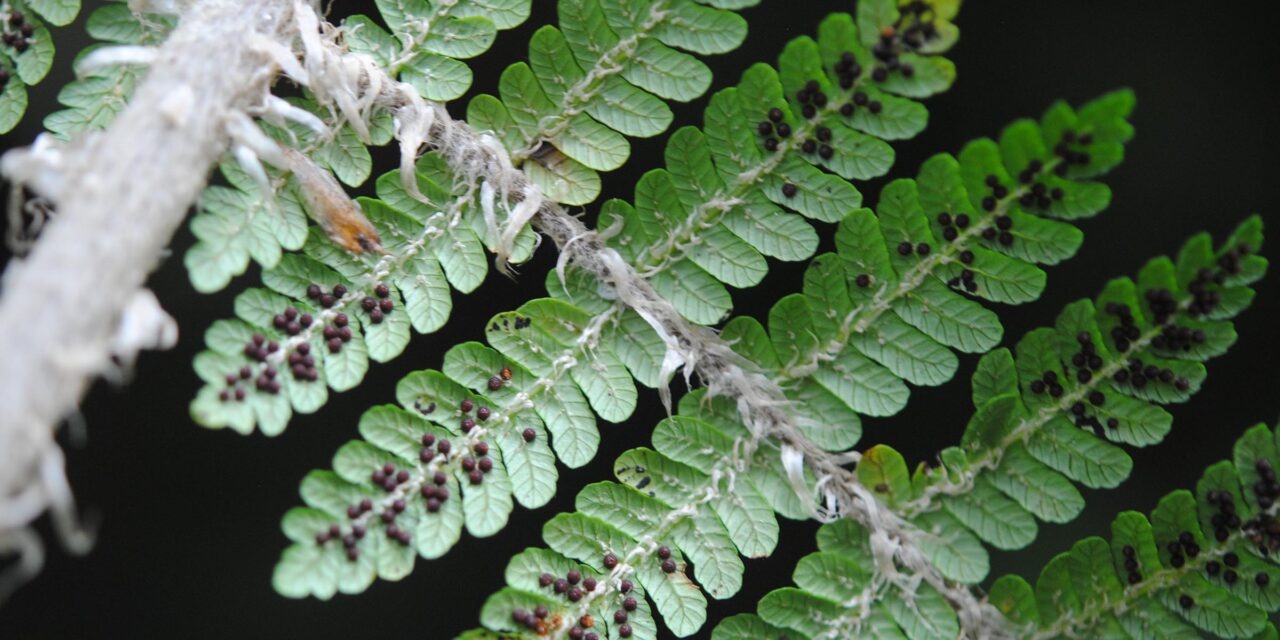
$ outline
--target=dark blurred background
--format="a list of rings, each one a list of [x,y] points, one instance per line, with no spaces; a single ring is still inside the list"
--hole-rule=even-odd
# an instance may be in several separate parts
[[[501,586],[506,558],[537,540],[542,521],[571,507],[577,487],[608,476],[615,456],[627,448],[647,444],[651,427],[664,416],[655,392],[645,391],[635,416],[621,425],[601,424],[604,441],[593,465],[562,471],[560,491],[552,504],[533,513],[518,507],[505,531],[489,539],[465,539],[443,560],[422,563],[401,583],[377,582],[367,593],[326,602],[282,599],[270,587],[271,570],[286,541],[277,527],[282,513],[299,502],[297,484],[308,470],[327,466],[336,448],[355,435],[358,416],[371,405],[393,401],[394,383],[411,370],[439,366],[444,352],[458,342],[482,338],[482,321],[541,291],[554,252],[545,246],[515,282],[493,274],[477,294],[456,297],[454,315],[443,332],[414,338],[405,354],[388,365],[374,365],[360,389],[336,397],[317,414],[295,418],[286,433],[274,439],[203,430],[188,419],[187,406],[199,384],[189,365],[212,318],[231,316],[233,293],[260,280],[253,271],[220,295],[200,296],[190,288],[179,257],[193,242],[185,227],[174,240],[172,257],[152,276],[151,285],[183,329],[178,349],[142,356],[133,385],[123,390],[98,384],[82,407],[88,442],[68,447],[68,469],[81,509],[100,525],[97,547],[86,557],[72,557],[52,545],[44,572],[0,609],[0,638],[335,637],[365,630],[381,637],[448,637],[476,625],[482,600]],[[1254,211],[1277,227],[1277,108],[1271,93],[1279,50],[1273,22],[1250,15],[1248,4],[1158,3],[1131,0],[1040,2],[991,0],[967,3],[958,21],[964,35],[953,53],[960,77],[951,91],[929,102],[931,125],[919,139],[894,145],[899,155],[892,176],[912,176],[921,161],[936,151],[955,151],[970,138],[995,134],[1013,118],[1037,115],[1058,97],[1076,104],[1126,84],[1137,91],[1136,136],[1121,167],[1105,180],[1114,188],[1114,203],[1102,216],[1082,223],[1087,240],[1076,258],[1050,271],[1048,292],[1038,303],[999,309],[1010,345],[1028,329],[1050,323],[1064,303],[1096,293],[1111,276],[1134,273],[1149,256],[1176,251],[1183,238],[1204,229],[1220,237]],[[1044,525],[1034,546],[1020,553],[993,553],[993,576],[1013,571],[1032,579],[1046,560],[1082,536],[1107,533],[1111,514],[1128,507],[1148,511],[1167,490],[1192,486],[1204,466],[1230,455],[1231,443],[1245,427],[1280,415],[1279,287],[1274,273],[1258,287],[1257,304],[1238,321],[1239,343],[1227,356],[1212,362],[1204,390],[1189,403],[1172,407],[1175,429],[1160,446],[1134,452],[1134,474],[1118,491],[1086,493],[1089,505],[1082,517],[1066,525]],[[967,380],[976,360],[965,356],[957,380],[940,388],[914,390],[908,410],[890,419],[868,420],[860,448],[884,441],[900,449],[913,464],[958,441],[970,409]],[[731,85],[751,62],[774,59],[788,39],[812,33],[827,12],[853,10],[852,0],[768,1],[743,13],[753,27],[746,43],[730,55],[711,58],[716,89]],[[697,637],[708,637],[718,618],[749,610],[771,588],[787,585],[795,560],[814,549],[813,523],[784,523],[779,550],[772,559],[747,562],[746,585],[736,599],[712,603],[709,622]],[[97,3],[90,1],[77,25],[55,31],[59,50],[53,74],[32,91],[32,109],[19,129],[3,138],[3,149],[30,143],[70,73],[71,56],[84,43],[83,18]],[[522,28],[502,33],[491,51],[472,62],[476,92],[494,93],[502,66],[523,57],[532,31],[553,20],[553,2],[535,0],[535,14]],[[737,312],[764,318],[772,301],[800,288],[802,265],[774,265],[765,283],[737,298]],[[605,196],[629,198],[638,175],[660,164],[664,139],[636,140],[628,167],[605,176]],[[676,125],[700,124],[705,98],[676,108]],[[334,13],[375,12],[370,1],[334,0]],[[386,152],[376,155],[375,177],[395,164]],[[873,204],[880,184],[859,185]]]

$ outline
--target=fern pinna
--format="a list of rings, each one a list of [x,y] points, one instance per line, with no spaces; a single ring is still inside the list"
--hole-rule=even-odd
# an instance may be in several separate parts
[[[886,509],[901,514],[915,525],[911,542],[947,580],[959,585],[976,585],[986,578],[989,565],[983,542],[1005,550],[1025,547],[1036,537],[1036,519],[1060,523],[1075,519],[1085,502],[1071,480],[1093,488],[1113,488],[1128,477],[1133,462],[1115,443],[1142,446],[1158,443],[1169,430],[1173,418],[1157,405],[1184,401],[1198,389],[1206,373],[1201,361],[1225,352],[1236,340],[1230,319],[1246,307],[1254,294],[1248,285],[1262,276],[1268,262],[1257,254],[1263,239],[1260,219],[1247,219],[1216,251],[1206,233],[1188,240],[1174,261],[1162,256],[1148,262],[1136,280],[1113,279],[1094,302],[1082,300],[1065,307],[1054,327],[1032,330],[1018,342],[1016,358],[1005,348],[984,355],[973,378],[973,399],[979,411],[970,419],[961,446],[942,451],[940,469],[921,464],[913,475],[901,455],[883,444],[867,449],[846,481],[859,483]],[[884,574],[871,533],[859,524],[843,520],[826,525],[819,533],[819,553],[801,559],[793,575],[797,585],[772,592],[759,603],[759,619],[735,618],[723,622],[715,638],[741,638],[742,629],[779,628],[813,638],[852,637],[865,633],[900,632],[907,637],[955,637],[960,629],[948,601],[928,583],[907,589],[872,577]]]
[[[373,421],[361,423],[367,442],[350,442],[335,458],[336,473],[316,472],[303,483],[303,495],[312,508],[296,510],[286,517],[286,529],[297,543],[287,551],[277,571],[277,587],[286,593],[327,595],[338,589],[362,590],[378,568],[347,564],[351,580],[345,588],[341,579],[322,569],[349,554],[362,563],[359,540],[343,548],[324,532],[337,523],[339,534],[348,533],[341,519],[354,517],[368,535],[368,521],[391,505],[426,486],[425,498],[405,501],[393,533],[406,540],[415,539],[405,528],[442,512],[450,501],[440,502],[438,486],[451,498],[456,497],[455,476],[463,491],[463,502],[454,513],[467,512],[467,492],[502,495],[502,499],[476,501],[475,512],[451,521],[447,544],[453,543],[464,523],[473,534],[504,523],[512,485],[544,492],[543,503],[555,489],[554,466],[540,427],[553,425],[562,402],[541,391],[564,380],[556,368],[610,352],[610,342],[597,342],[601,324],[611,322],[614,305],[594,295],[592,304],[581,311],[560,300],[533,301],[514,313],[498,315],[486,329],[495,351],[477,344],[460,345],[446,354],[443,371],[412,374],[400,384],[402,410],[380,407],[365,416],[392,416],[417,428],[403,427],[394,447],[372,429]],[[626,548],[613,547],[616,558],[642,557],[660,552],[636,541],[674,537],[666,547],[673,564],[687,554],[707,592],[718,599],[732,596],[741,585],[743,567],[737,552],[750,557],[768,555],[776,542],[775,509],[787,517],[806,518],[813,508],[797,497],[774,445],[759,442],[739,420],[734,407],[715,402],[716,410],[704,415],[694,393],[681,402],[682,416],[660,424],[654,436],[659,451],[635,450],[615,464],[621,480],[636,488],[613,484],[593,485],[580,496],[579,506],[588,516],[563,516],[552,521],[570,529],[603,527],[601,520],[623,524],[619,539],[633,540]],[[880,414],[895,413],[906,400],[903,381],[864,355],[855,342],[841,363],[860,362],[859,375],[843,387],[824,377],[827,387],[806,380],[796,405],[802,416],[814,416],[806,435],[828,448],[839,450],[858,442],[857,411]],[[929,161],[919,180],[928,188],[919,191],[911,180],[887,186],[881,216],[924,227],[928,222],[920,208],[920,192],[945,191],[960,199],[947,205],[953,211],[981,211],[981,197],[971,204],[963,183],[963,164],[977,157],[970,149],[996,144],[979,142],[969,146],[958,161],[944,154]],[[799,300],[809,322],[793,333],[785,323],[807,321],[794,312],[773,321],[774,341],[760,327],[758,340],[739,340],[738,348],[773,377],[797,376],[796,367],[782,364],[798,360],[788,335],[810,333],[822,314],[809,311],[809,297],[800,296],[780,302],[781,309]],[[691,582],[679,586],[645,579],[642,572],[638,588],[648,589],[671,629],[684,636],[702,626],[706,603]],[[867,273],[853,258],[867,253],[844,250],[814,264],[846,293],[838,297],[832,285],[814,294],[814,309],[854,307],[851,296],[867,288],[858,286]],[[502,457],[517,450],[521,478],[509,484],[498,461],[472,486],[470,465],[480,465],[473,446],[492,438],[497,433]],[[1081,111],[1118,132],[1132,98],[1116,93]],[[853,235],[849,221],[877,218],[866,209],[850,215],[839,232],[868,246],[878,242],[884,258],[901,243],[897,236]],[[1025,185],[1003,195],[996,212],[974,214],[973,227],[994,227],[991,220],[1032,188]],[[633,394],[587,394],[599,414],[605,417],[620,398],[634,404]],[[969,243],[988,260],[1016,260],[982,247],[981,231],[952,240]],[[528,386],[525,364],[555,377],[532,393],[519,393]],[[433,432],[426,447],[420,438],[429,421],[453,430],[441,459],[440,434]],[[343,487],[346,502],[320,502],[314,496],[334,493],[325,486]],[[924,281],[941,285],[936,291],[982,310],[932,276]],[[643,370],[653,372],[661,366],[662,346],[658,342]],[[436,540],[416,542],[427,557],[443,552]],[[610,368],[577,365],[569,374],[595,375]],[[531,411],[511,413],[506,397],[533,405]],[[751,453],[752,465],[738,469],[739,451]],[[833,327],[823,340],[808,346],[827,348],[836,335]],[[883,286],[896,286],[884,270],[877,272]],[[738,479],[730,493],[721,483],[737,473]],[[1017,123],[1009,131],[1027,130],[1031,123]],[[512,378],[492,377],[505,366]],[[553,432],[553,444],[561,451],[561,434]],[[578,285],[576,303],[590,290]],[[1067,189],[1088,188],[1062,179]],[[490,460],[498,454],[486,444],[484,451]],[[404,471],[404,484],[388,477]],[[1060,104],[1052,113],[1075,113]],[[1038,271],[1033,265],[1017,262],[1024,271]],[[936,384],[950,377],[949,373],[927,381]],[[525,462],[536,451],[540,465]],[[896,325],[915,330],[895,315]],[[534,504],[517,494],[515,498],[528,507]],[[486,408],[485,421],[478,421],[480,407]],[[930,343],[953,359],[945,346]],[[930,169],[945,164],[951,171]],[[998,236],[990,245],[1003,247]],[[1105,110],[1095,105],[1119,105]],[[486,621],[503,617],[486,614]],[[543,477],[522,475],[528,470]],[[989,272],[1008,273],[1008,267]],[[369,509],[358,506],[368,499]]]
[[[1018,575],[1003,576],[994,583],[989,596],[1026,638],[1098,636],[1151,637],[1201,637],[1201,633],[1223,638],[1276,638],[1278,633],[1267,617],[1280,609],[1275,552],[1280,549],[1275,500],[1280,491],[1276,481],[1277,445],[1274,431],[1260,424],[1246,430],[1235,444],[1232,459],[1221,461],[1206,468],[1194,491],[1178,490],[1163,497],[1148,517],[1136,511],[1120,512],[1110,524],[1110,540],[1095,536],[1083,539],[1047,563],[1033,587]]]

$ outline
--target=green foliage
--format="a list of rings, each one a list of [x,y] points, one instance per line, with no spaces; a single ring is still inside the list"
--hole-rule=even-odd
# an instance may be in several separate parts
[[[806,219],[836,223],[861,204],[862,196],[850,181],[881,177],[893,163],[894,153],[887,141],[913,137],[926,127],[927,109],[913,100],[947,90],[955,76],[954,65],[943,57],[917,53],[901,39],[888,47],[915,70],[910,80],[897,71],[881,82],[871,76],[882,69],[858,35],[892,25],[902,28],[915,14],[900,15],[891,5],[882,13],[832,14],[820,24],[817,40],[803,35],[787,44],[776,66],[759,63],[746,70],[737,86],[716,92],[704,114],[704,128],[686,127],[674,132],[666,145],[666,168],[647,172],[636,186],[634,205],[616,199],[604,203],[599,227],[619,230],[610,244],[689,320],[703,324],[718,323],[733,307],[726,285],[743,288],[757,284],[767,272],[766,256],[794,262],[811,256],[817,245],[817,235]]]
[[[559,27],[547,25],[537,31],[530,42],[528,62],[512,63],[500,77],[499,96],[479,95],[468,104],[467,119],[472,126],[495,134],[542,192],[554,201],[576,206],[594,201],[600,192],[599,171],[615,170],[627,160],[631,147],[624,136],[649,137],[665,132],[673,116],[664,100],[690,101],[705,92],[711,81],[711,71],[692,54],[710,55],[734,50],[746,36],[746,21],[715,3],[689,0],[558,0]],[[758,0],[729,3],[733,9],[756,5]]]
[[[985,579],[989,561],[980,540],[1003,549],[1027,545],[1036,533],[1035,518],[1062,523],[1075,517],[1085,503],[1068,478],[1097,487],[1114,486],[1128,474],[1128,456],[1107,439],[1141,446],[1159,441],[1172,418],[1149,402],[1156,393],[1138,394],[1113,381],[1113,375],[1133,356],[1196,364],[1195,381],[1176,398],[1184,401],[1204,377],[1200,361],[1225,349],[1232,340],[1223,340],[1216,349],[1198,348],[1231,328],[1208,329],[1207,322],[1222,322],[1223,312],[1211,303],[1189,309],[1195,294],[1201,302],[1251,297],[1241,289],[1262,275],[1267,261],[1255,255],[1261,244],[1261,223],[1257,217],[1246,220],[1216,252],[1205,233],[1185,243],[1176,263],[1161,257],[1149,262],[1135,283],[1114,279],[1103,292],[1100,303],[1127,301],[1141,336],[1120,356],[1110,330],[1120,322],[1096,324],[1122,314],[1095,312],[1088,299],[1067,306],[1054,329],[1036,329],[1019,343],[1017,360],[1008,350],[993,351],[981,360],[974,378],[974,400],[981,407],[970,422],[961,447],[943,451],[941,469],[921,468],[912,479],[900,454],[881,444],[864,452],[853,475],[888,509],[911,516],[917,528],[911,540],[943,577],[961,586]],[[1270,460],[1277,448],[1271,431],[1257,426],[1236,445],[1236,468],[1244,470],[1238,482],[1228,463],[1212,466],[1198,486],[1199,504],[1185,492],[1165,498],[1152,516],[1154,527],[1137,514],[1123,513],[1113,526],[1113,554],[1099,538],[1085,540],[1047,565],[1035,590],[1015,575],[997,580],[988,599],[1015,623],[1040,627],[1022,630],[1014,637],[1179,637],[1178,612],[1199,628],[1224,637],[1249,637],[1262,631],[1266,616],[1280,601],[1254,581],[1269,552],[1280,549],[1280,536],[1270,543],[1269,520],[1249,520],[1270,507],[1275,497],[1267,487]],[[758,615],[729,618],[716,629],[713,638],[738,638],[745,628],[814,637],[857,637],[873,635],[914,638],[955,638],[959,631],[957,615],[948,599],[924,582],[910,590],[875,579],[885,573],[870,548],[870,532],[851,520],[837,520],[819,529],[818,552],[800,560],[793,576],[798,587],[777,589],[759,601]],[[1211,585],[1188,572],[1181,562],[1203,568],[1208,560],[1226,561],[1227,546],[1252,553],[1259,543],[1255,532],[1263,532],[1270,551],[1241,561],[1235,599],[1222,593],[1225,572]],[[1107,397],[1075,419],[1088,429],[1092,417],[1119,419],[1096,435],[1071,425],[1070,407],[1096,389],[1094,372]],[[1044,362],[1055,363],[1062,388],[1058,398],[1031,390],[1029,380],[1042,380]],[[1205,342],[1155,342],[1164,329],[1190,325],[1205,331]],[[1179,308],[1175,311],[1139,299],[1160,288],[1169,288]],[[1140,431],[1127,423],[1140,415],[1163,426],[1145,429],[1148,439],[1126,438],[1119,433]],[[1071,362],[1084,343],[1084,330],[1102,362]],[[1140,583],[1130,582],[1123,546],[1134,546]],[[1173,589],[1190,590],[1200,610],[1182,611]],[[1193,537],[1174,555],[1167,544],[1186,530]],[[1049,435],[1066,444],[1051,448],[1031,444]],[[1024,352],[1033,344],[1044,353],[1028,365]],[[1209,492],[1229,494],[1234,507],[1220,507],[1223,498],[1208,499]],[[1085,383],[1067,377],[1083,367],[1091,372]],[[929,510],[939,491],[945,491],[941,511]],[[1107,297],[1127,282],[1129,298]],[[1156,270],[1182,277],[1156,278]],[[1239,521],[1232,528],[1230,514],[1238,510]],[[995,461],[977,462],[985,454]]]
[[[1110,281],[1095,301],[1082,300],[1065,307],[1054,327],[1032,330],[1012,350],[998,349],[983,357],[974,376],[973,393],[976,409],[959,446],[942,451],[942,467],[917,475],[913,491],[918,502],[908,505],[908,514],[943,509],[927,515],[929,525],[945,522],[957,541],[967,536],[966,529],[988,544],[1001,549],[1020,549],[1036,536],[1036,519],[1058,523],[1075,519],[1085,502],[1071,481],[1093,488],[1114,488],[1129,476],[1133,461],[1118,445],[1147,446],[1160,442],[1171,428],[1172,416],[1158,405],[1183,402],[1198,390],[1207,372],[1202,362],[1225,352],[1236,340],[1230,318],[1246,308],[1254,293],[1248,286],[1263,275],[1268,261],[1256,254],[1262,243],[1262,221],[1256,216],[1245,221],[1215,251],[1207,233],[1190,238],[1174,261],[1164,256],[1148,261],[1135,280],[1120,278]],[[975,583],[984,576],[966,573],[946,574],[949,579]]]
[[[24,115],[28,100],[26,87],[42,81],[52,66],[55,50],[51,34],[45,25],[45,21],[56,26],[65,26],[74,20],[80,9],[80,0],[5,0],[0,6],[0,28],[6,40],[0,44],[0,111],[0,133],[5,133],[13,129]]]
[[[1201,637],[1201,633],[1223,638],[1277,637],[1267,617],[1280,610],[1280,586],[1274,579],[1280,570],[1275,553],[1280,547],[1274,501],[1279,488],[1272,465],[1277,453],[1276,434],[1261,423],[1247,430],[1235,444],[1233,459],[1208,466],[1193,492],[1180,489],[1162,498],[1148,518],[1136,511],[1121,512],[1112,523],[1110,541],[1094,536],[1080,541],[1045,565],[1034,588],[1018,575],[1003,576],[992,585],[990,599],[1026,637]]]
[[[200,211],[192,218],[191,229],[198,240],[183,258],[189,279],[198,291],[210,293],[223,289],[233,277],[246,271],[251,258],[267,270],[276,268],[284,252],[301,250],[308,237],[307,211],[296,179],[285,173],[269,169],[272,191],[264,196],[259,185],[236,164],[228,162],[221,166],[223,176],[232,187],[210,186],[202,197]],[[267,126],[268,132],[282,142],[294,141],[312,151],[317,165],[332,172],[341,182],[357,187],[369,178],[372,166],[371,155],[351,127],[343,127],[330,139],[323,139],[307,128],[296,124],[288,130]],[[392,123],[389,114],[383,113],[374,119],[369,130],[371,142],[385,145],[392,138]],[[378,181],[398,199],[401,209],[409,208],[410,201],[418,210],[429,205],[412,200],[399,185],[386,184],[399,173],[391,172]],[[320,117],[323,112],[312,100],[290,99],[293,106]],[[435,206],[445,207],[449,200],[447,188],[451,181],[432,191]],[[425,157],[419,164],[430,169],[438,181],[446,176],[434,161]],[[454,203],[455,208],[472,203],[463,201]],[[409,229],[401,229],[401,234],[409,233]]]
[[[386,255],[351,254],[332,242],[317,226],[306,227],[300,198],[288,182],[275,196],[276,217],[267,219],[257,184],[229,165],[223,171],[235,188],[211,187],[204,198],[206,213],[193,221],[193,229],[207,250],[192,250],[186,257],[192,279],[219,272],[228,261],[246,261],[249,253],[273,267],[262,274],[267,289],[250,288],[236,297],[236,320],[215,321],[204,337],[209,350],[198,354],[193,366],[206,383],[190,406],[193,417],[201,425],[249,433],[256,427],[268,436],[282,432],[293,412],[310,413],[322,407],[330,389],[343,392],[360,384],[371,360],[383,363],[401,354],[412,332],[429,333],[442,327],[452,308],[450,286],[464,293],[477,289],[489,268],[485,250],[496,242],[479,218],[462,216],[461,207],[471,205],[471,194],[448,190],[457,183],[437,155],[427,154],[418,162],[418,184],[429,205],[407,195],[395,170],[377,181],[379,199],[360,198],[358,204],[380,235]],[[534,248],[533,232],[527,228],[516,242],[515,261],[526,260]],[[265,355],[246,348],[256,335],[277,349]],[[303,254],[281,254],[280,247],[303,246]],[[332,300],[309,296],[312,284]],[[368,304],[386,304],[391,310],[365,310]],[[231,237],[252,239],[246,247]],[[379,286],[386,286],[385,297],[378,294]]]
[[[346,255],[314,228],[305,233],[304,208],[289,176],[271,173],[275,193],[265,199],[259,187],[229,165],[222,167],[234,190],[211,186],[191,227],[199,240],[184,258],[190,279],[198,291],[217,292],[247,268],[251,258],[264,267],[264,284],[293,300],[277,299],[257,289],[241,295],[236,314],[247,324],[221,322],[212,327],[206,341],[212,350],[200,355],[195,368],[207,383],[191,406],[194,417],[205,426],[280,433],[293,412],[317,411],[328,395],[324,384],[292,377],[276,391],[244,382],[231,385],[224,378],[246,365],[256,378],[274,366],[280,373],[298,346],[307,342],[316,373],[336,392],[358,385],[370,359],[381,362],[397,356],[408,340],[408,325],[420,332],[433,332],[446,321],[450,310],[447,282],[464,294],[478,287],[488,270],[484,248],[494,249],[498,240],[480,213],[483,192],[451,175],[436,155],[428,154],[419,161],[420,186],[430,203],[417,202],[400,187],[396,170],[378,178],[378,200],[361,200],[362,209],[384,237],[385,258]],[[488,48],[494,29],[513,27],[528,15],[527,3],[491,0],[443,5],[432,15],[424,2],[379,2],[380,9],[401,44],[397,55],[396,40],[360,16],[347,23],[352,49],[371,55],[409,82],[428,65],[441,70],[450,65],[443,56],[470,57]],[[658,13],[683,16],[681,21],[629,31],[616,24],[611,28],[634,37],[639,47],[686,57],[661,43],[669,41],[692,50],[722,50],[741,38],[732,34],[741,26],[739,17],[679,0]],[[269,130],[274,136],[300,145],[345,183],[356,187],[368,177],[370,160],[367,150],[349,127],[340,127],[332,139],[318,139],[302,126]],[[392,286],[391,303],[410,315],[391,313],[384,323],[356,322],[354,310],[378,282]],[[603,375],[575,372],[594,393],[609,394],[632,385],[616,358],[610,357]],[[341,312],[352,322],[353,339],[338,354],[316,355],[327,350],[317,335]],[[272,320],[289,305],[316,320],[315,329],[288,340]],[[612,89],[583,84],[583,101],[599,100],[605,113],[615,108],[616,90],[628,82],[598,70]],[[324,311],[302,295],[310,283],[345,286],[348,293]],[[262,362],[243,353],[244,341],[255,333],[284,347]],[[534,234],[527,227],[517,240],[512,262],[527,260],[534,246]],[[370,143],[386,143],[391,135],[389,117],[372,122]],[[610,21],[659,7],[609,5]],[[561,15],[568,11],[604,11],[594,1],[563,4]],[[606,418],[629,416],[631,408],[612,400],[613,407],[600,409]],[[422,31],[422,15],[449,26],[450,32]],[[539,69],[545,52],[535,37],[530,58]],[[324,116],[311,102],[302,99],[293,105]],[[618,46],[610,61],[630,54],[629,46]],[[597,24],[592,37],[605,37],[611,29]],[[275,306],[269,314],[257,302],[265,297]],[[235,401],[235,386],[243,390],[246,401]],[[312,260],[283,253],[300,249]],[[594,452],[594,440],[577,448]],[[238,344],[227,335],[244,334]],[[624,331],[641,330],[634,321]],[[221,400],[227,390],[232,400]]]

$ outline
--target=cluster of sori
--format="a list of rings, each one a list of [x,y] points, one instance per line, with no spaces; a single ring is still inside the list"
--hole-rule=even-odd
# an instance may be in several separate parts
[[[1071,363],[1075,368],[1075,375],[1078,382],[1083,385],[1092,381],[1095,373],[1103,367],[1104,363],[1093,342],[1092,334],[1087,331],[1081,331],[1077,336],[1079,351],[1071,355]],[[1106,396],[1102,391],[1095,389],[1086,394],[1088,405],[1081,401],[1074,402],[1070,409],[1077,426],[1096,428],[1101,426],[1097,416],[1090,413],[1089,405],[1100,408],[1106,402]],[[1116,430],[1119,426],[1119,420],[1112,415],[1105,420],[1107,428]],[[1050,390],[1051,394],[1060,386],[1054,385]]]
[[[938,36],[933,7],[927,2],[916,0],[899,7],[899,17],[895,25],[882,27],[879,40],[872,48],[872,53],[879,63],[872,71],[872,78],[880,83],[887,80],[891,72],[901,73],[905,77],[913,77],[915,68],[900,61],[899,57],[903,51],[915,51]]]
[[[469,452],[455,451],[450,440],[426,432],[420,438],[419,460],[425,464],[435,463],[434,469],[428,467],[420,480],[416,480],[410,470],[399,468],[393,463],[385,463],[373,469],[370,475],[371,483],[386,492],[391,500],[378,515],[384,523],[387,537],[407,546],[411,540],[409,532],[396,526],[396,517],[407,509],[409,497],[415,490],[419,493],[428,513],[437,513],[450,498],[448,464],[454,461],[467,476],[472,485],[479,485],[495,465],[489,456],[490,446],[485,440],[471,443]],[[352,522],[350,532],[343,537],[339,525],[334,524],[316,535],[316,542],[322,545],[331,539],[342,538],[349,560],[354,561],[360,558],[355,544],[366,534],[365,520],[374,508],[373,500],[363,497],[359,502],[348,507],[347,516]],[[469,415],[474,408],[476,418],[483,422],[493,414],[488,407],[476,407],[471,400],[464,400],[459,407],[463,429],[469,431],[475,428],[476,422]],[[425,413],[435,411],[433,402],[428,408],[420,408]]]
[[[390,288],[382,282],[374,286],[374,296],[364,296],[360,302],[360,307],[368,316],[368,320],[373,324],[380,324],[394,308],[394,302],[390,297]],[[347,287],[341,284],[334,285],[330,293],[325,292],[319,284],[312,283],[307,288],[306,293],[309,298],[314,300],[322,307],[328,309],[339,303],[348,292]],[[290,335],[297,335],[298,330],[288,325],[282,326],[278,315],[274,320],[276,328],[283,330]],[[340,329],[346,326],[345,315],[339,314],[345,321],[336,328]],[[332,337],[326,334],[326,339],[333,346]],[[340,350],[340,342],[336,348],[330,349],[335,353]],[[347,336],[341,342],[350,341],[349,331]]]
[[[1051,189],[1043,182],[1037,181],[1043,174],[1045,164],[1040,159],[1033,159],[1028,163],[1027,167],[1018,173],[1017,179],[1021,184],[1030,186],[1029,190],[1019,198],[1019,204],[1026,208],[1048,209],[1053,201],[1061,201],[1066,192],[1060,187],[1055,187]],[[1065,172],[1066,163],[1059,163],[1054,170],[1060,174]]]
[[[344,534],[340,525],[334,524],[324,531],[317,533],[315,539],[317,544],[323,546],[331,540],[341,540],[349,561],[354,562],[359,559],[359,550],[356,545],[359,540],[363,539],[367,532],[367,527],[363,524],[357,523],[352,525],[348,532]],[[371,510],[370,501],[366,500],[362,504]]]
[[[1083,147],[1087,147],[1093,143],[1093,138],[1091,134],[1086,133],[1078,135],[1074,131],[1064,130],[1061,135],[1059,142],[1055,145],[1052,151],[1061,161],[1055,166],[1054,171],[1057,175],[1065,177],[1070,170],[1070,165],[1074,164],[1084,166],[1090,163],[1091,157],[1087,151],[1079,150]]]
[[[277,378],[278,372],[275,367],[267,363],[268,357],[280,350],[279,342],[272,340],[268,341],[264,335],[256,333],[245,344],[243,352],[246,357],[263,364],[254,383],[257,389],[274,395],[280,393],[281,385]],[[245,398],[244,388],[240,386],[241,382],[247,383],[254,375],[253,367],[245,365],[235,372],[226,374],[227,388],[219,392],[219,399],[225,402],[233,400],[242,402]]]
[[[1207,288],[1211,284],[1221,286],[1228,276],[1239,274],[1241,270],[1240,259],[1250,254],[1250,249],[1248,245],[1242,243],[1231,249],[1222,255],[1217,262],[1218,269],[1203,268],[1198,271],[1196,277],[1187,285],[1187,289],[1192,293],[1193,298],[1187,310],[1194,315],[1209,315],[1221,302],[1221,295],[1219,291]]]
[[[359,559],[359,550],[356,543],[364,538],[367,532],[367,520],[374,509],[372,499],[362,498],[358,503],[350,505],[347,509],[347,517],[351,522],[349,531],[344,536],[340,524],[333,524],[315,535],[317,545],[323,545],[332,539],[341,539],[349,561],[354,562]],[[408,507],[405,498],[397,496],[379,515],[385,526],[385,536],[406,547],[412,539],[408,531],[399,527],[395,523],[396,517]],[[396,492],[401,486],[410,483],[411,473],[405,469],[398,469],[393,463],[386,463],[371,473],[372,481],[389,493]],[[448,499],[446,488],[444,499]]]
[[[538,579],[539,586],[550,591],[556,596],[575,603],[595,591],[600,584],[598,580],[589,576],[583,576],[579,569],[571,569],[562,577],[558,578],[549,573],[542,573]],[[633,629],[628,623],[630,612],[634,612],[639,605],[638,600],[630,594],[635,587],[630,580],[622,579],[618,584],[617,595],[620,599],[612,617],[618,637],[629,638],[633,635]],[[538,605],[533,610],[515,609],[512,613],[512,620],[518,625],[523,626],[540,635],[546,634],[549,630],[561,626],[558,620],[549,620],[550,610],[544,605]],[[567,632],[571,640],[598,640],[598,634],[589,630],[595,625],[591,615],[583,615]],[[662,547],[658,550],[661,557],[665,549],[663,570],[670,573],[676,570],[669,547]],[[601,560],[607,570],[613,570],[620,562],[614,553],[606,553]],[[670,570],[665,569],[668,562],[671,566]]]
[[[1152,364],[1148,364],[1139,358],[1131,358],[1128,362],[1128,367],[1117,371],[1113,376],[1115,381],[1122,384],[1127,383],[1135,389],[1144,389],[1148,383],[1156,383],[1173,384],[1178,391],[1185,391],[1189,389],[1190,383],[1185,377],[1177,377],[1171,368],[1159,368]]]
[[[0,38],[6,46],[11,48],[20,54],[26,51],[30,44],[30,39],[35,31],[35,26],[28,22],[23,14],[17,11],[12,11],[6,20],[0,21],[0,26],[3,30],[3,34]],[[9,78],[7,70],[0,69],[0,90]]]
[[[335,354],[341,352],[343,345],[351,340],[353,336],[352,330],[349,326],[350,320],[346,314],[338,313],[332,319],[321,331],[326,345],[330,352]],[[348,292],[347,287],[341,284],[335,285],[330,292],[324,292],[319,284],[311,283],[306,290],[308,298],[314,300],[322,307],[328,309],[341,301]],[[281,316],[277,316],[272,320],[275,326],[292,336],[300,331],[290,324],[281,325]],[[384,297],[390,294],[385,285],[379,285],[380,295]],[[370,320],[376,323],[382,321],[384,312],[378,309],[379,313],[376,322],[371,316]],[[388,312],[393,306],[392,301],[384,299]],[[365,300],[373,300],[367,296]]]

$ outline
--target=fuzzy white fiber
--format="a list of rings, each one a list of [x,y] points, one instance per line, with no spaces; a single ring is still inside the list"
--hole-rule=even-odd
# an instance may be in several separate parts
[[[28,525],[42,513],[50,510],[63,545],[75,552],[88,548],[89,536],[79,525],[54,433],[63,420],[72,414],[92,381],[101,374],[113,375],[141,349],[172,345],[172,322],[141,294],[146,277],[161,259],[171,236],[203,189],[209,171],[227,148],[226,121],[262,96],[272,75],[261,73],[269,61],[248,45],[251,34],[287,42],[292,8],[286,0],[203,0],[196,2],[170,2],[157,8],[179,12],[181,22],[164,45],[153,51],[130,49],[90,56],[88,64],[149,61],[152,67],[129,105],[109,128],[62,146],[46,139],[33,147],[8,153],[1,167],[6,178],[27,185],[55,209],[26,256],[12,260],[0,282],[0,551],[19,554],[17,566],[0,578],[0,597],[39,569],[43,550]]]

